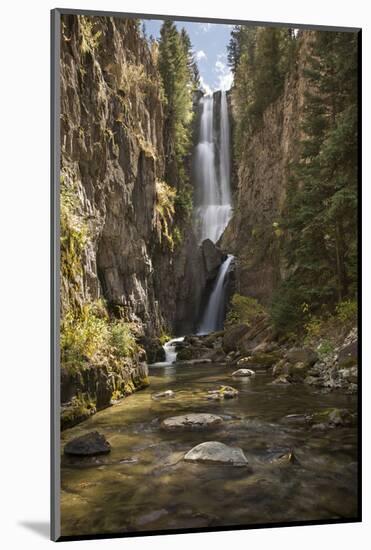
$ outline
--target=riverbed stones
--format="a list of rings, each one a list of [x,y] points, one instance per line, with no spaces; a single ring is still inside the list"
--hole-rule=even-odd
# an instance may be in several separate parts
[[[105,454],[109,453],[111,451],[111,447],[109,443],[106,439],[104,435],[96,431],[94,432],[90,432],[79,437],[73,439],[66,444],[64,448],[64,452],[66,455],[79,456],[93,456]]]
[[[245,368],[240,368],[232,373],[232,376],[235,377],[250,377],[255,376],[255,371]]]
[[[248,461],[242,449],[238,447],[232,447],[216,441],[211,441],[202,443],[193,448],[184,455],[184,460],[188,462],[195,462],[217,464],[225,464],[239,467],[248,465]]]
[[[162,420],[161,428],[167,431],[184,430],[205,430],[217,428],[224,421],[221,417],[217,415],[205,413],[191,413],[172,417]]]

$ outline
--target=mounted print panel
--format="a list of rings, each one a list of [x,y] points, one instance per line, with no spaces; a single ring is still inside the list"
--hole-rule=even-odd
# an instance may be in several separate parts
[[[359,82],[360,30],[281,24],[55,10],[52,14],[53,31],[52,134],[53,249],[52,522],[54,540],[221,530],[271,526],[360,521],[358,406],[358,230]]]

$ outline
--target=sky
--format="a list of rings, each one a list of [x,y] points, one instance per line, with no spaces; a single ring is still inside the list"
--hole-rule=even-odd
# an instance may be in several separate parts
[[[220,89],[225,90],[230,89],[233,80],[232,73],[227,63],[227,45],[229,42],[232,25],[175,21],[175,23],[179,31],[184,26],[190,37],[200,73],[200,80],[201,86],[207,94]],[[152,35],[157,39],[159,38],[162,21],[158,20],[143,20],[148,38]]]

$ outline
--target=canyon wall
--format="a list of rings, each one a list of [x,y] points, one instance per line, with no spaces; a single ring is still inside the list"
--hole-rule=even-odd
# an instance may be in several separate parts
[[[312,31],[302,31],[298,38],[298,50],[295,64],[287,76],[282,95],[265,110],[260,126],[248,136],[242,157],[237,163],[235,175],[237,188],[234,195],[234,214],[221,240],[221,248],[237,257],[237,291],[255,298],[267,305],[275,288],[285,275],[286,269],[282,253],[283,233],[279,226],[279,219],[284,215],[286,194],[289,182],[290,164],[298,158],[299,150],[299,141],[302,136],[300,127],[303,117],[303,102],[308,85],[305,75],[306,62]],[[232,117],[236,116],[232,89],[231,97],[232,109]]]

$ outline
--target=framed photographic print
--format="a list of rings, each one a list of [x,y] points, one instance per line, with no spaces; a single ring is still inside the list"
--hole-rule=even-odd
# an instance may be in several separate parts
[[[52,13],[52,539],[67,540],[361,521],[360,398],[361,370],[358,366],[360,223],[360,29],[58,9]]]

